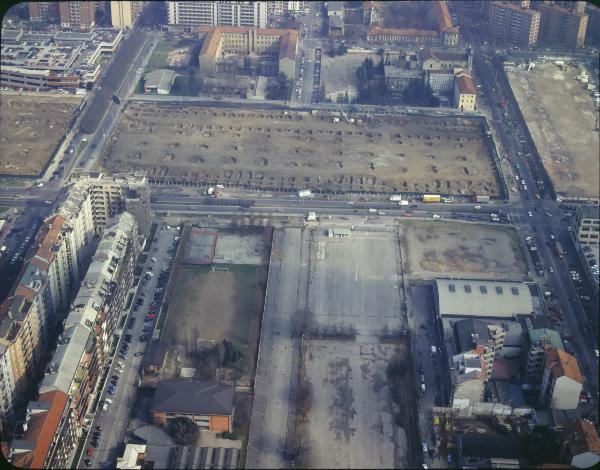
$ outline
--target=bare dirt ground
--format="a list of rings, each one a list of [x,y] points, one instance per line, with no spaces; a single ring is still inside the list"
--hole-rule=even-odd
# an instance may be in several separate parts
[[[573,197],[599,198],[600,179],[599,134],[594,130],[596,115],[596,109],[588,90],[584,89],[585,85],[574,78],[581,71],[573,66],[566,71],[561,71],[555,63],[536,64],[536,67],[529,72],[521,68],[507,73],[512,89],[519,104],[544,165],[555,187],[556,193]]]
[[[396,468],[406,466],[406,462],[394,460],[397,452],[400,456],[406,453],[406,449],[398,448],[398,441],[404,443],[406,439],[398,439],[397,435],[404,432],[393,424],[393,407],[385,369],[396,349],[395,345],[373,344],[359,344],[351,342],[312,340],[305,343],[305,361],[306,373],[312,385],[312,403],[307,425],[308,447],[308,468]]]
[[[58,97],[47,96],[7,95],[2,94],[0,98],[0,144],[2,149],[0,159],[0,174],[15,175],[39,175],[49,160],[81,100],[80,96],[68,96],[62,95]]]
[[[510,227],[495,227],[447,222],[412,221],[402,225],[403,251],[405,258],[405,267],[414,279],[430,279],[437,276],[457,276],[468,278],[527,280],[527,271],[516,231]]]
[[[482,122],[466,118],[400,117],[374,117],[359,123],[334,122],[331,116],[315,116],[299,112],[269,111],[165,105],[132,102],[127,105],[113,136],[103,152],[98,168],[105,172],[144,170],[154,179],[186,179],[208,183],[217,182],[250,185],[258,187],[295,189],[307,187],[341,191],[424,192],[498,195],[498,189]]]
[[[212,343],[217,346],[224,340],[232,341],[234,349],[242,354],[243,358],[230,366],[233,372],[221,371],[226,380],[242,385],[248,385],[254,372],[257,346],[264,299],[267,271],[263,258],[253,258],[253,265],[240,264],[216,266],[214,272],[211,266],[187,265],[179,265],[175,271],[174,289],[161,337],[171,348],[182,351],[183,356],[187,356],[191,365],[195,359],[198,367],[202,366],[204,372],[211,370],[210,361],[200,353]],[[248,244],[248,236],[241,236],[237,245],[244,246]],[[230,239],[229,246],[236,248],[236,244]],[[268,252],[271,247],[263,246],[264,252]],[[229,238],[234,236],[230,233]]]

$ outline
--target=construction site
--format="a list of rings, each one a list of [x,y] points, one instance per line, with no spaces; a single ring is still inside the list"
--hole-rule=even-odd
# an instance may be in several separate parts
[[[41,96],[38,94],[32,95],[1,94],[0,99],[0,140],[2,148],[0,159],[0,175],[37,176],[42,172],[55,151],[66,131],[69,124],[73,118],[73,113],[81,103],[81,96],[73,95]]]
[[[506,72],[510,85],[522,112],[543,164],[552,182],[558,197],[564,199],[599,199],[598,188],[600,184],[600,162],[598,158],[599,139],[598,126],[598,110],[586,85],[581,78],[582,70],[578,67],[550,62],[536,64],[531,70],[516,67],[512,70]]]
[[[115,132],[103,150],[98,170],[106,172],[145,170],[151,180],[160,182],[175,181],[192,181],[200,183],[220,183],[271,190],[293,190],[308,188],[322,191],[393,192],[499,195],[498,177],[495,172],[490,141],[485,132],[483,120],[465,117],[389,116],[366,115],[354,118],[304,112],[217,108],[134,102],[129,103],[121,116]]]

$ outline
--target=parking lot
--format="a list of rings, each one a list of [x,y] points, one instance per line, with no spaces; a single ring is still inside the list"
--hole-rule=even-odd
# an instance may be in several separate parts
[[[409,465],[408,440],[402,426],[407,422],[393,419],[397,411],[404,417],[414,406],[410,394],[404,394],[397,405],[393,404],[387,372],[389,361],[399,350],[399,344],[382,344],[379,339],[389,333],[400,335],[404,323],[401,312],[402,296],[399,242],[395,232],[351,232],[350,238],[328,238],[323,232],[315,231],[313,235],[309,280],[309,309],[311,320],[308,329],[310,339],[303,340],[303,376],[312,388],[312,400],[305,427],[303,431],[309,447],[306,465],[311,468],[388,468]]]
[[[400,305],[402,300],[400,296],[399,249],[398,240],[394,233],[374,233],[364,234],[353,232],[350,238],[329,238],[323,234],[315,234],[313,248],[314,261],[311,265],[311,276],[310,309],[313,313],[314,324],[311,328],[322,329],[327,326],[340,327],[347,325],[356,330],[357,336],[367,336],[372,338],[380,335],[383,329],[398,330],[401,324],[400,315]]]
[[[177,244],[178,231],[173,226],[170,230],[164,229],[157,230],[146,260],[143,266],[139,286],[130,291],[135,294],[116,349],[111,360],[105,369],[106,374],[102,375],[104,382],[94,417],[87,430],[88,434],[78,468],[92,467],[97,468],[114,468],[118,452],[126,430],[131,410],[136,402],[139,366],[150,343],[156,321],[155,312],[159,312],[162,301],[162,293],[167,281],[168,275]]]
[[[406,468],[406,437],[403,430],[394,424],[393,406],[386,376],[386,368],[396,349],[396,345],[382,344],[360,344],[355,342],[313,340],[305,342],[305,372],[312,385],[313,397],[308,427],[308,438],[309,454],[307,468]]]

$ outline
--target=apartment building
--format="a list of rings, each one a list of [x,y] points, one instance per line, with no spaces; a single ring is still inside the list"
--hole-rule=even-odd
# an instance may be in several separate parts
[[[553,409],[558,410],[572,410],[577,408],[579,402],[579,398],[583,382],[583,377],[580,371],[577,361],[575,357],[559,349],[551,348],[546,351],[546,360],[543,373],[540,397],[540,402],[546,404]]]
[[[552,348],[564,351],[564,345],[558,332],[549,328],[535,328],[530,319],[525,319],[525,333],[524,337],[525,343],[525,375],[531,378],[538,383],[542,376],[546,357],[546,351]]]
[[[3,391],[1,410],[3,417],[10,420],[15,402],[36,375],[41,351],[45,349],[51,334],[62,320],[67,310],[72,290],[78,285],[84,257],[94,231],[90,218],[83,217],[70,221],[59,215],[55,215],[45,222],[36,239],[36,249],[30,256],[11,292],[0,308],[0,342],[5,366],[11,368],[11,373],[0,378],[0,387]],[[82,213],[85,213],[86,204],[82,203]]]
[[[95,25],[95,19],[96,11],[100,8],[103,2],[97,1],[65,1],[63,2],[58,2],[59,6],[59,12],[61,25],[67,27],[91,27]]]
[[[600,207],[596,204],[594,205],[585,205],[577,207],[576,212],[575,232],[577,235],[577,240],[580,244],[587,245],[593,245],[598,246],[600,243]]]
[[[220,64],[228,59],[228,56],[253,55],[270,59],[274,68],[273,72],[283,72],[288,77],[295,77],[296,56],[298,47],[298,32],[294,30],[221,27],[201,27],[197,29],[206,34],[199,56],[200,72],[201,76],[213,76],[219,73]]]
[[[574,49],[583,47],[586,34],[588,20],[588,16],[582,12],[576,10],[554,5],[541,3],[536,6],[541,15],[539,31],[539,40],[547,44],[557,45],[567,48]]]
[[[200,26],[204,25],[209,26],[222,26],[266,28],[267,24],[267,14],[268,6],[266,1],[168,1],[168,20],[170,25]]]
[[[477,93],[471,77],[468,73],[461,71],[455,75],[454,88],[454,106],[462,111],[473,111],[477,109],[476,104],[476,99]]]
[[[118,28],[131,28],[135,23],[140,14],[145,3],[144,1],[111,1],[110,4],[111,22],[113,27]]]
[[[39,315],[34,304],[31,300],[19,295],[15,295],[6,300],[0,307],[0,350],[3,354],[2,359],[3,367],[8,372],[0,377],[0,409],[2,413],[1,417],[3,426],[11,419],[15,402],[29,384],[30,379],[34,376],[37,363],[40,357],[41,349],[41,337]]]
[[[43,467],[58,468],[70,468],[78,439],[82,433],[82,426],[89,423],[92,406],[99,391],[101,373],[107,373],[106,365],[112,350],[116,347],[116,329],[126,302],[129,289],[133,282],[135,266],[139,252],[138,231],[135,219],[131,214],[124,212],[110,220],[95,252],[88,270],[66,319],[54,353],[39,388],[40,398],[56,394],[64,398],[53,412],[55,418],[39,426],[28,425],[24,437],[11,444],[10,457],[25,467],[30,462],[43,462]],[[38,402],[30,402],[28,409],[36,407]],[[23,440],[30,445],[23,446]]]
[[[89,193],[91,204],[91,213],[96,233],[100,234],[105,228],[107,220],[124,211],[131,213],[136,220],[140,238],[140,242],[143,246],[150,224],[150,200],[148,182],[144,172],[139,172],[128,174],[117,174],[110,176],[95,172],[86,173],[72,177],[73,187],[69,194],[75,190],[77,194],[84,193]]]
[[[497,40],[523,47],[530,47],[537,43],[540,24],[540,12],[510,2],[500,1],[490,2],[489,9],[490,34]]]
[[[483,374],[485,379],[489,379],[492,373],[492,368],[494,360],[501,350],[504,344],[505,334],[504,330],[501,325],[478,319],[469,318],[455,321],[452,326],[455,354],[463,354],[467,353],[481,355],[483,363]]]
[[[33,22],[52,22],[56,21],[60,18],[59,11],[59,4],[55,1],[51,2],[43,1],[38,2],[28,2],[29,16],[29,20]]]
[[[35,247],[29,255],[22,271],[6,300],[0,306],[0,367],[11,372],[0,375],[0,409],[3,421],[11,420],[16,399],[31,382],[39,365],[40,352],[46,348],[48,340],[62,323],[69,310],[69,304],[78,289],[90,257],[93,237],[103,234],[108,219],[124,211],[131,211],[138,235],[138,244],[143,244],[149,224],[149,200],[147,182],[143,174],[106,176],[96,173],[74,177],[73,183],[63,197],[55,214],[45,221],[36,238]]]
[[[276,16],[283,16],[289,14],[298,14],[304,12],[306,7],[304,0],[277,0],[275,1],[267,1],[267,12],[269,17]]]

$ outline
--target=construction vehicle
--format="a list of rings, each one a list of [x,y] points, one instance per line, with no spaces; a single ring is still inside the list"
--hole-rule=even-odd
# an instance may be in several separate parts
[[[306,217],[306,221],[310,222],[311,221],[317,221],[316,212],[308,212],[307,216]]]
[[[305,189],[303,190],[299,190],[298,193],[297,192],[299,198],[307,197],[311,197],[312,195],[311,190],[309,189]]]

